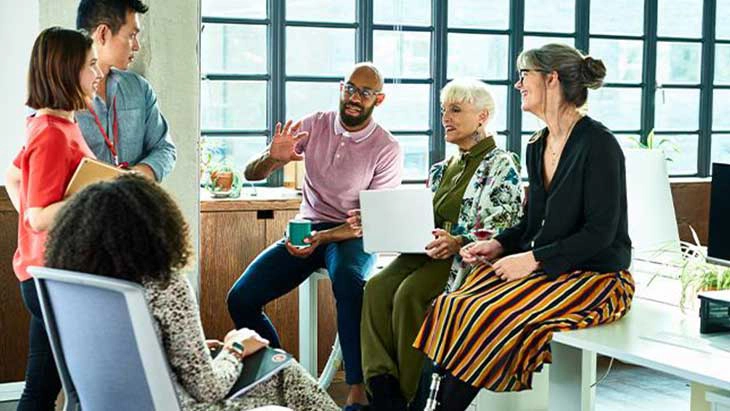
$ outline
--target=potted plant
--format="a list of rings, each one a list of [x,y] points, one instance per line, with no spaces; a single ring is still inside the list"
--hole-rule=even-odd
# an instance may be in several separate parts
[[[200,181],[203,182],[209,177],[205,173],[209,173],[211,168],[215,165],[224,161],[226,148],[224,143],[221,140],[207,137],[201,137],[198,142],[198,148],[200,155],[199,159],[200,161]]]
[[[648,134],[645,143],[641,141],[640,136],[630,136],[629,139],[635,144],[635,148],[653,150],[660,150],[664,152],[665,159],[670,162],[673,161],[671,154],[679,151],[678,147],[669,137],[656,137],[653,128]]]
[[[706,262],[706,253],[705,248],[701,246],[697,234],[691,226],[690,228],[695,244],[687,243],[683,243],[683,263],[679,275],[681,287],[680,309],[684,310],[688,306],[694,306],[686,303],[695,301],[698,293],[702,291],[708,291],[730,289],[730,268],[717,265]]]
[[[673,144],[670,140],[663,138],[656,139],[653,130],[648,134],[645,145],[637,138],[632,138],[637,144],[637,148],[628,148],[624,150],[626,173],[627,201],[629,235],[632,241],[634,259],[641,259],[651,261],[663,261],[676,258],[681,251],[674,207],[667,169],[667,156],[664,147]]]
[[[208,178],[207,179],[206,187],[214,197],[226,197],[231,196],[236,197],[240,191],[242,180],[238,171],[226,161],[221,162],[216,162],[209,164],[207,171]]]

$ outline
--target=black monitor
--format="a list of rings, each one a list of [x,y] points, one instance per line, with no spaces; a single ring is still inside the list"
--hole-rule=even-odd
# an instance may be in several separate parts
[[[712,176],[710,206],[708,249],[708,256],[707,261],[711,263],[726,265],[730,266],[730,164],[713,163]]]

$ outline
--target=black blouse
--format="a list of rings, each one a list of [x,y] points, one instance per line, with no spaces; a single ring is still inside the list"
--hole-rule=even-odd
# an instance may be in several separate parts
[[[537,140],[527,146],[526,159],[529,178],[528,200],[523,217],[519,223],[495,237],[505,249],[505,255],[531,250],[548,276],[554,278],[563,273],[579,270],[602,272],[612,272],[628,269],[631,259],[631,241],[628,234],[627,215],[625,161],[623,153],[615,137],[603,124],[586,116],[577,122],[565,146],[549,188],[545,188],[543,176],[543,156],[548,129],[539,130],[533,138]]]

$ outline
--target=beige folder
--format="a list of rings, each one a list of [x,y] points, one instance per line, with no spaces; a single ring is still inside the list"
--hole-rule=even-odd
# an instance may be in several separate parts
[[[110,180],[126,172],[125,171],[94,159],[86,157],[82,159],[72,177],[64,195],[67,196],[77,193],[87,186],[100,181]]]

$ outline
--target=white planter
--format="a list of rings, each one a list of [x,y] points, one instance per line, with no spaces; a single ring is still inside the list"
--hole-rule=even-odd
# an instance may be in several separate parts
[[[666,162],[663,151],[648,149],[625,149],[628,217],[628,227],[633,247],[633,258],[656,260],[664,255],[678,256],[680,252],[679,237],[673,201],[667,171]]]

